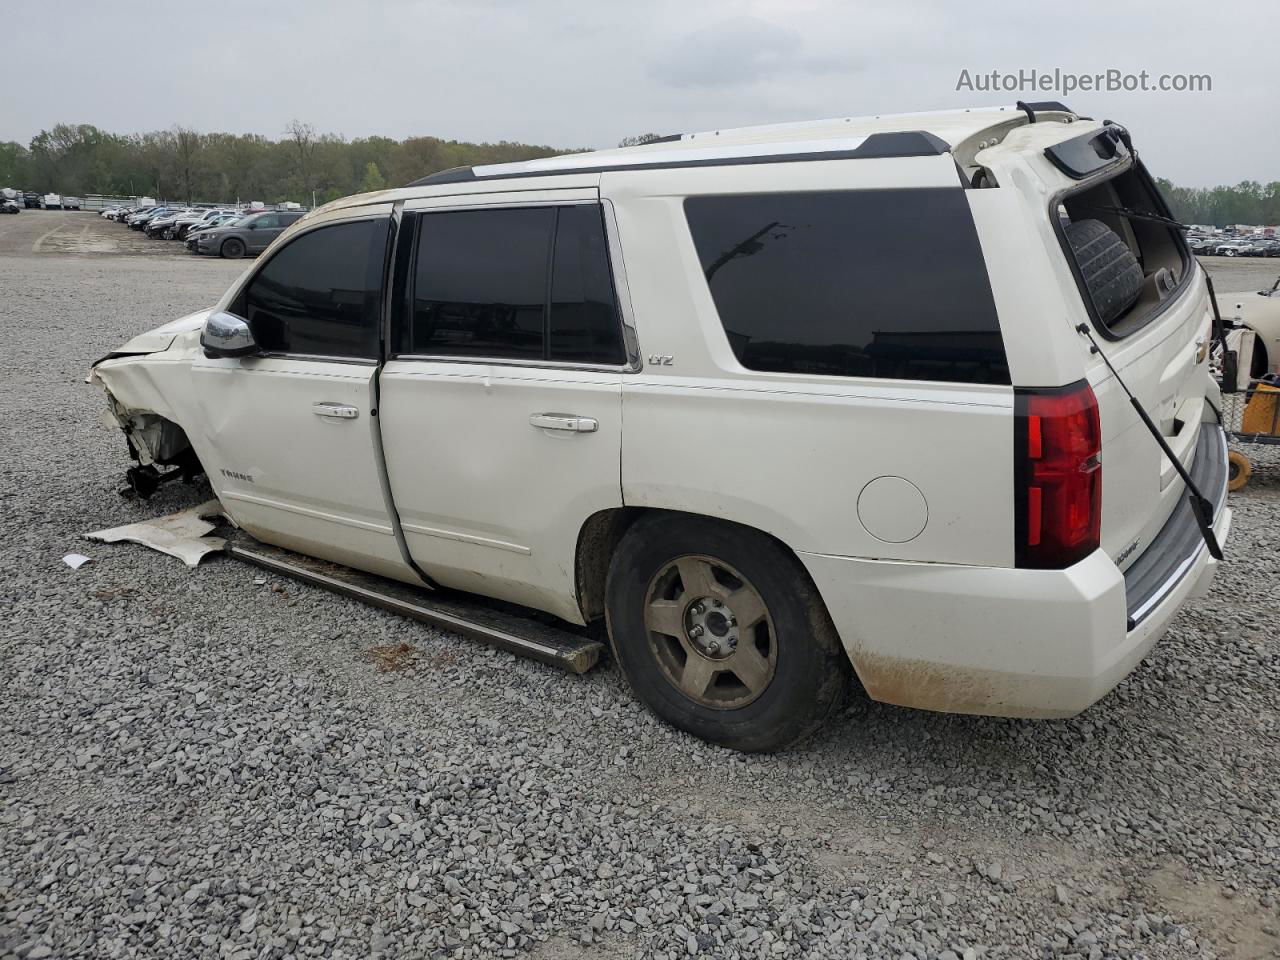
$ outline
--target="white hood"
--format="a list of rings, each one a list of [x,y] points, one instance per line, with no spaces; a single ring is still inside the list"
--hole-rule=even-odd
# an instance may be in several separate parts
[[[133,338],[114,350],[111,355],[140,354],[160,352],[169,348],[178,335],[201,329],[212,309],[204,309],[170,322]]]

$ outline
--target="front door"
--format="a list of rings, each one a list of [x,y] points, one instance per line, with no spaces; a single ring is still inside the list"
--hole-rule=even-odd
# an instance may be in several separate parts
[[[593,189],[522,194],[516,206],[469,206],[458,198],[436,200],[434,206],[406,216],[402,242],[417,238],[399,272],[404,297],[393,323],[393,354],[381,373],[381,422],[388,477],[408,548],[417,565],[441,584],[536,607],[570,620],[580,620],[575,591],[575,551],[584,521],[595,512],[620,506],[621,384],[628,360],[611,279],[602,213]]]
[[[265,355],[241,359],[197,359],[192,366],[193,388],[200,408],[194,421],[203,435],[190,437],[224,507],[238,524],[264,542],[412,582],[418,581],[399,549],[379,463],[375,379],[380,348],[379,323],[384,254],[390,229],[389,208],[380,208],[376,216],[315,227],[296,236],[261,265],[229,308],[246,319]]]

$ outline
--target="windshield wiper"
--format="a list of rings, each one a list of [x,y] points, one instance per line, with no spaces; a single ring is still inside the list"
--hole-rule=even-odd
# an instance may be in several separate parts
[[[1179,229],[1185,232],[1190,230],[1189,226],[1174,219],[1150,212],[1136,211],[1126,207],[1106,206],[1087,208],[1092,212],[1103,212],[1118,215],[1127,218],[1154,222]]]

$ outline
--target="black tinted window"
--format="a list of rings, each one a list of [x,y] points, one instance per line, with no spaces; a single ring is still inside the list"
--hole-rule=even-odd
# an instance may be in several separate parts
[[[609,264],[601,209],[594,204],[567,206],[559,209],[554,255],[549,340],[549,357],[554,360],[617,364],[625,360]]]
[[[609,266],[601,208],[596,203],[565,206],[420,214],[416,252],[411,266],[411,301],[395,315],[408,319],[396,329],[395,350],[408,353],[619,364],[624,360],[620,326]]]
[[[732,349],[743,366],[757,370],[820,375],[995,383],[1010,383],[1004,349],[984,261],[964,192],[958,189],[905,189],[688,198],[684,205],[700,262]]]
[[[277,252],[251,282],[245,297],[244,313],[259,344],[267,351],[342,357],[376,358],[379,349],[378,316],[383,259],[389,224],[387,220],[366,220],[320,228],[300,235]]]
[[[548,264],[555,208],[448,212],[421,216],[411,310],[411,351],[419,353],[537,359],[543,358]]]

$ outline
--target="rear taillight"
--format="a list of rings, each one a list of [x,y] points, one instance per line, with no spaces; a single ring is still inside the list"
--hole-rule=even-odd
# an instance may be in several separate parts
[[[1015,412],[1016,566],[1043,569],[1066,568],[1099,548],[1101,519],[1101,437],[1097,401],[1089,384],[1084,380],[1063,388],[1017,388]]]

